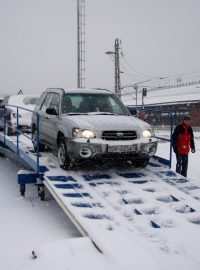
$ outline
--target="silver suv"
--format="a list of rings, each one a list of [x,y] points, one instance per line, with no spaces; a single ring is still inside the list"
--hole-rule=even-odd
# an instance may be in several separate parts
[[[107,90],[80,89],[72,90],[67,90],[55,88],[51,88],[43,92],[37,103],[32,119],[32,138],[35,149],[39,147],[40,151],[44,150],[45,145],[56,151],[58,155],[58,160],[61,168],[67,169],[74,161],[87,160],[118,159],[131,161],[135,165],[141,167],[146,167],[150,157],[156,152],[157,146],[157,141],[154,136],[153,130],[149,124],[130,115],[127,109],[115,94]],[[39,145],[37,145],[37,118],[39,118]]]

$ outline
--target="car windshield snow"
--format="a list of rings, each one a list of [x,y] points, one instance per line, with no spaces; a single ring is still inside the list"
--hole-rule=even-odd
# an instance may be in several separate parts
[[[107,113],[119,115],[129,115],[129,113],[125,106],[117,99],[115,95],[110,94],[106,94],[76,93],[65,93],[63,97],[62,108],[62,112],[63,114],[72,113],[93,113],[95,112],[99,114],[100,113]]]

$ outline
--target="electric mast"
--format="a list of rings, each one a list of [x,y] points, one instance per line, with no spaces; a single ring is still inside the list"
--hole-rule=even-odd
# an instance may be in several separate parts
[[[107,51],[106,54],[108,54],[114,63],[115,67],[115,93],[120,99],[121,97],[121,88],[120,73],[120,55],[119,50],[120,52],[120,47],[121,41],[118,40],[120,39],[115,39],[114,51]]]
[[[115,57],[115,92],[118,97],[121,98],[121,88],[120,71],[120,63],[119,48],[120,50],[119,43],[120,45],[119,39],[115,39],[115,55],[114,53]]]
[[[80,88],[85,88],[85,0],[77,0],[77,87]]]

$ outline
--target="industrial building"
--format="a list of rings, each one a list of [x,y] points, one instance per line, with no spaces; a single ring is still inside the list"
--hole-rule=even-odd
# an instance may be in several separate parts
[[[136,111],[138,112],[144,109],[145,114],[144,119],[154,125],[167,125],[169,122],[169,114],[166,112],[171,112],[172,114],[173,122],[175,125],[181,121],[183,115],[189,114],[191,117],[193,127],[200,127],[200,80],[192,82],[182,83],[170,86],[165,86],[147,89],[147,95],[142,97],[142,89],[139,88],[137,95],[137,103],[134,98],[127,95],[123,95],[123,101],[132,112]]]

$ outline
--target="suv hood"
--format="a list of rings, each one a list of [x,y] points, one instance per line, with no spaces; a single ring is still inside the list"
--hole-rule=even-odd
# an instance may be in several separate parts
[[[117,131],[124,130],[138,130],[149,129],[151,128],[149,124],[137,118],[132,116],[118,115],[104,115],[100,114],[102,115],[69,115],[63,116],[69,119],[68,120],[72,121],[74,126],[82,129],[86,129],[102,131],[107,130],[119,130]]]

